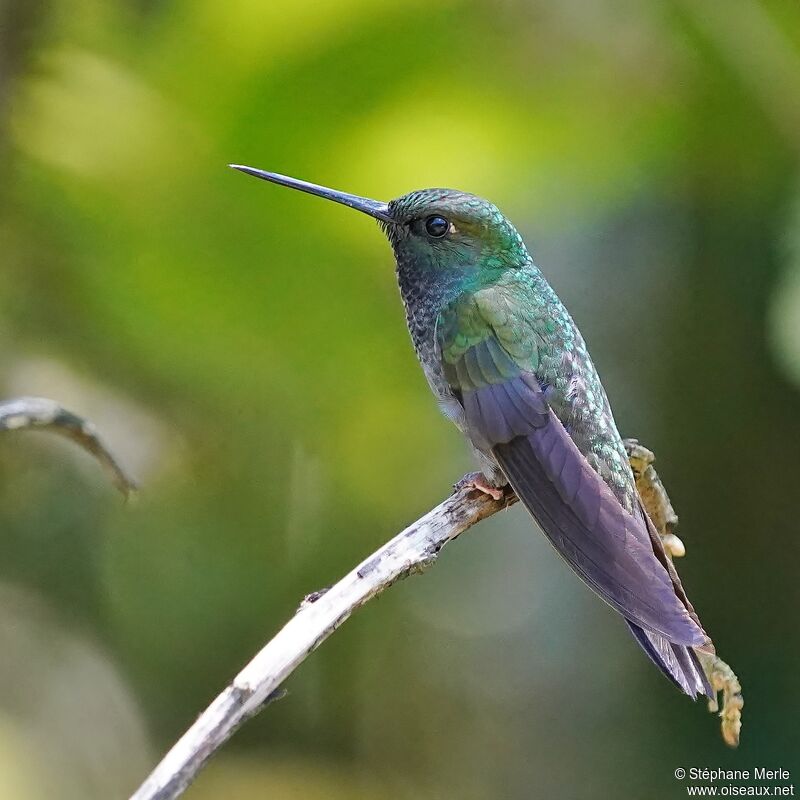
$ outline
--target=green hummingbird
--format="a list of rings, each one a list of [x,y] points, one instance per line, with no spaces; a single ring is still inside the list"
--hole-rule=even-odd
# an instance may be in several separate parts
[[[413,191],[387,203],[353,195],[251,167],[229,165],[247,174],[340,203],[377,219],[393,249],[399,286],[414,348],[430,386],[444,414],[461,430],[472,446],[481,471],[470,476],[472,485],[497,498],[508,483],[555,548],[579,577],[624,618],[635,639],[664,674],[689,697],[714,694],[694,650],[714,651],[637,493],[633,474],[604,389],[577,326],[530,256],[518,231],[493,203],[466,192],[438,188]]]

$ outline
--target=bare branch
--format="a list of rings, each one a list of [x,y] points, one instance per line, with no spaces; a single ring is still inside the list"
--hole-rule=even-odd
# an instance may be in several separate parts
[[[108,473],[114,486],[127,497],[136,489],[136,484],[125,472],[101,440],[93,425],[89,422],[65,409],[55,401],[38,397],[24,397],[0,402],[0,431],[35,429],[41,429],[56,433],[71,440],[95,457]]]
[[[173,800],[183,793],[206,763],[245,721],[256,714],[269,702],[280,697],[280,686],[306,658],[358,608],[402,578],[424,570],[433,563],[444,546],[473,525],[516,502],[516,496],[508,489],[499,501],[469,488],[471,476],[465,476],[449,498],[396,536],[329,589],[308,595],[293,618],[262,649],[200,716],[168,753],[130,800]],[[644,503],[673,555],[683,555],[683,545],[672,532],[678,521],[665,490],[652,465],[653,454],[634,440],[626,440],[626,446]],[[734,747],[737,742],[740,724],[741,692],[735,676],[726,664],[715,656],[702,663],[714,687],[723,693],[722,727],[725,740]],[[718,711],[716,703],[710,703],[710,710]]]
[[[180,796],[205,764],[242,723],[259,711],[265,703],[274,698],[283,681],[358,608],[402,578],[423,571],[433,563],[444,546],[472,526],[515,502],[517,498],[508,491],[500,501],[468,488],[459,488],[447,499],[385,544],[336,584],[323,592],[311,595],[303,602],[295,615],[234,679],[171,749],[130,800],[171,800]]]

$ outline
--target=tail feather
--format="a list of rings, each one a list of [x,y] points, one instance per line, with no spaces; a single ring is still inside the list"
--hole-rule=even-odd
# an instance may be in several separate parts
[[[705,695],[713,700],[714,693],[709,681],[705,674],[693,649],[689,647],[672,643],[660,634],[649,632],[632,622],[626,619],[626,623],[637,641],[653,662],[674,685],[693,699],[700,695]]]

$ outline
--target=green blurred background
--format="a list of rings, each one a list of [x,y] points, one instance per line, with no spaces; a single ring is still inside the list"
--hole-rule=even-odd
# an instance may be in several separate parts
[[[0,441],[0,797],[23,800],[126,798],[166,748],[310,591],[327,585],[440,498],[471,464],[458,433],[438,414],[408,342],[388,249],[378,229],[361,215],[232,173],[226,162],[249,163],[383,199],[429,185],[453,186],[491,197],[514,220],[588,339],[623,433],[651,446],[678,511],[688,554],[678,567],[707,628],[744,683],[746,704],[741,749],[725,749],[714,717],[673,690],[642,655],[617,617],[575,580],[519,508],[488,521],[446,551],[435,571],[399,585],[341,629],[289,682],[290,695],[248,724],[187,793],[187,798],[673,798],[686,792],[672,775],[679,766],[800,768],[797,503],[800,427],[800,4],[750,0],[380,1],[370,0],[2,0],[0,9],[0,395],[44,394],[93,419],[145,489],[138,505],[124,507],[86,456],[41,435],[12,434]]]

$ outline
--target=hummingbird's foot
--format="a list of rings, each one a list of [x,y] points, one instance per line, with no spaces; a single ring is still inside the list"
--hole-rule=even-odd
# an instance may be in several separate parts
[[[495,500],[501,500],[504,495],[504,489],[493,485],[482,472],[472,472],[464,476],[454,485],[454,489],[474,489],[483,493]]]

